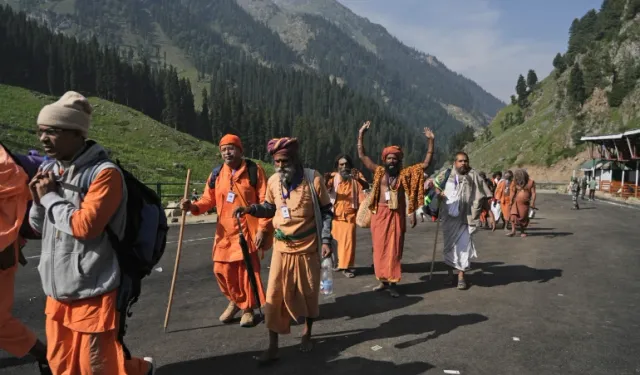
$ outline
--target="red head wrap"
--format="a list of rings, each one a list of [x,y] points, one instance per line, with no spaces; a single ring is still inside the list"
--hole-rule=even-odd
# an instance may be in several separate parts
[[[221,138],[219,145],[220,148],[224,145],[228,145],[230,144],[235,146],[240,149],[241,152],[243,152],[243,147],[240,139],[238,136],[231,134],[227,134]]]
[[[398,158],[398,159],[402,160],[404,156],[402,149],[398,146],[393,145],[395,146],[390,146],[383,149],[382,154],[382,160],[385,161],[388,155],[393,154],[395,154]]]
[[[291,156],[297,154],[299,145],[297,138],[282,137],[284,138],[277,138],[271,139],[268,143],[267,147],[267,151],[273,156],[278,154],[282,154],[287,156]]]

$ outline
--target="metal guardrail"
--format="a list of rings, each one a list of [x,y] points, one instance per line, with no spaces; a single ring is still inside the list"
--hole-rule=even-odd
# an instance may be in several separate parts
[[[169,193],[165,193],[165,189],[163,189],[163,186],[173,186],[180,187],[181,191],[184,187],[184,183],[162,182],[155,182],[151,183],[143,183],[150,187],[155,189],[156,192],[161,199],[168,198],[182,198],[184,194]],[[189,190],[194,186],[205,185],[205,182],[191,182]],[[200,191],[199,193],[200,195],[204,192]],[[172,190],[178,190],[176,189],[169,189]]]

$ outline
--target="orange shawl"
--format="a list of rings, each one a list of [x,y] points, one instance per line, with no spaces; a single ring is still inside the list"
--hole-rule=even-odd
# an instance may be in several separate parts
[[[17,240],[20,228],[22,224],[26,210],[28,201],[30,198],[30,193],[27,185],[28,177],[21,167],[16,164],[6,150],[0,146],[0,252],[6,249]]]
[[[413,213],[423,204],[424,194],[424,172],[422,164],[417,164],[401,169],[399,176],[399,180],[409,198],[407,205],[409,214]],[[369,208],[373,213],[377,213],[378,204],[381,192],[381,182],[386,172],[384,166],[379,166],[374,173],[373,183],[373,187],[371,192],[372,196]]]

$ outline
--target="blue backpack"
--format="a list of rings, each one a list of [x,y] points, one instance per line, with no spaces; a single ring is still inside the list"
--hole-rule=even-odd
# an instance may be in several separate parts
[[[120,240],[110,227],[106,226],[106,232],[112,245],[116,252],[121,270],[121,284],[118,291],[118,310],[121,314],[118,338],[122,345],[127,359],[131,358],[130,353],[124,344],[123,338],[126,333],[125,318],[131,316],[131,306],[137,302],[141,292],[141,280],[150,274],[164,254],[168,230],[167,220],[161,200],[157,193],[134,177],[131,173],[124,169],[118,159],[115,163],[122,173],[127,191],[126,222],[124,238]],[[98,169],[102,164],[111,160],[102,160],[95,165],[84,170],[80,180],[81,198],[86,195]]]
[[[434,180],[434,186],[430,187],[425,194],[423,211],[427,214],[433,217],[438,218],[439,212],[439,208],[438,189],[443,190],[446,184],[451,173],[451,169],[446,169],[444,176],[443,181]]]

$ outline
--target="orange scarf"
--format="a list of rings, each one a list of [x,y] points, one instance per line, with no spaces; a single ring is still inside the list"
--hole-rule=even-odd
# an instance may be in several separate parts
[[[0,251],[7,249],[11,244],[16,243],[30,197],[30,193],[27,185],[28,177],[24,171],[9,155],[4,148],[0,146]]]

